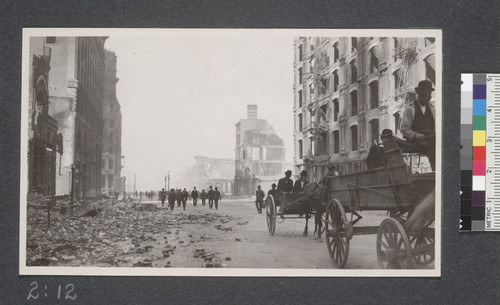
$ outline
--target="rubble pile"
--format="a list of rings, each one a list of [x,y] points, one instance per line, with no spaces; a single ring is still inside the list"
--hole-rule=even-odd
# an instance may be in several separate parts
[[[192,234],[185,233],[184,226],[192,224],[209,225],[214,223],[226,223],[232,220],[232,217],[213,214],[194,215],[169,211],[165,209],[157,209],[150,206],[142,206],[132,202],[122,202],[115,204],[109,199],[75,202],[73,216],[59,213],[51,213],[50,228],[48,224],[47,211],[39,207],[47,204],[49,199],[37,195],[29,198],[27,213],[27,245],[26,253],[27,265],[50,266],[113,266],[148,267],[172,267],[172,262],[177,262],[172,257],[178,247],[187,247],[195,243],[203,242],[211,238],[204,234],[196,237]],[[214,267],[222,266],[221,261],[214,254],[204,254],[204,259]],[[64,200],[57,200],[57,207],[67,206],[68,202]],[[217,224],[216,227],[223,230],[233,230],[223,225]]]
[[[228,266],[226,264],[222,264],[222,260],[213,253],[206,253],[205,249],[201,248],[197,248],[199,249],[195,249],[194,256],[194,258],[200,258],[204,260],[205,266],[207,268],[219,268]],[[228,261],[231,259],[228,257],[226,257],[226,261]]]

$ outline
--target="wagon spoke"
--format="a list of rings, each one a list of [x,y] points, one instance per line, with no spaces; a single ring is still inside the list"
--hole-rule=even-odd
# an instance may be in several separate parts
[[[397,248],[401,248],[401,247],[403,244],[404,240],[402,236],[401,235],[398,243],[397,246]]]
[[[391,240],[392,240],[389,236],[387,232],[383,232],[383,236],[384,236],[386,241],[387,241],[390,246],[392,246]]]
[[[378,240],[378,243],[382,245],[385,249],[388,249],[390,247],[381,240]]]

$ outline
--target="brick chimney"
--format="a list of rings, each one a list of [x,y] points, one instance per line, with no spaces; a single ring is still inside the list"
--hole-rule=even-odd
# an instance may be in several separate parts
[[[248,106],[247,104],[247,119],[257,119],[257,105],[253,104],[249,104]]]

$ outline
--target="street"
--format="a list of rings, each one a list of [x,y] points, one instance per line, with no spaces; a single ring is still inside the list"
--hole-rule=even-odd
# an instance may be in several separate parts
[[[51,229],[47,230],[46,210],[28,208],[28,220],[27,265],[71,266],[176,267],[271,268],[318,268],[325,269],[334,268],[327,251],[324,239],[317,239],[313,236],[314,220],[310,219],[308,236],[304,237],[302,233],[305,225],[305,219],[277,219],[275,236],[268,234],[265,211],[261,214],[257,213],[254,203],[249,199],[221,200],[218,210],[210,209],[199,202],[195,208],[190,200],[185,211],[177,207],[172,211],[162,207],[160,201],[118,203],[113,205],[110,200],[102,200],[96,204],[99,211],[98,215],[71,218],[53,212]],[[375,235],[353,236],[350,245],[349,258],[345,268],[370,269],[379,268],[376,257],[375,242]],[[378,212],[363,212],[363,225],[377,225],[386,217],[384,211]]]

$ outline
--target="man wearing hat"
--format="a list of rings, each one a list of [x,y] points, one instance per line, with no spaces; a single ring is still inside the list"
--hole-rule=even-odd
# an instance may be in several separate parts
[[[285,177],[280,179],[279,179],[277,187],[278,192],[277,197],[278,198],[275,198],[276,205],[280,207],[279,213],[282,213],[284,210],[284,204],[281,204],[280,200],[279,199],[281,195],[279,193],[286,194],[290,193],[293,189],[293,182],[291,179],[292,171],[288,169],[285,173]]]
[[[293,187],[293,182],[290,178],[292,174],[292,172],[291,170],[287,170],[285,173],[285,177],[280,179],[278,182],[278,186],[277,187],[278,191],[284,193],[288,193],[292,191]]]
[[[427,80],[419,81],[418,87],[415,90],[417,97],[416,101],[408,103],[403,113],[401,125],[401,131],[405,139],[410,142],[417,144],[423,148],[433,170],[435,170],[435,111],[434,104],[430,102],[434,89],[431,82]]]
[[[256,202],[255,202],[257,210],[259,214],[262,214],[262,209],[264,204],[264,200],[265,194],[261,189],[261,186],[259,185],[256,187],[258,188],[256,192]]]
[[[334,176],[338,176],[340,174],[337,169],[337,166],[334,164],[328,164],[327,167],[328,171],[326,175],[325,176],[321,181],[322,185],[323,184],[327,183],[328,179],[328,177]]]
[[[308,175],[306,170],[303,170],[300,174],[300,175],[299,179],[295,182],[293,189],[293,191],[298,193],[303,192],[304,188],[308,183],[307,177]]]
[[[277,191],[276,187],[277,187],[276,183],[274,183],[270,186],[272,187],[271,190],[268,191],[268,195],[272,195],[275,200],[277,197]]]

